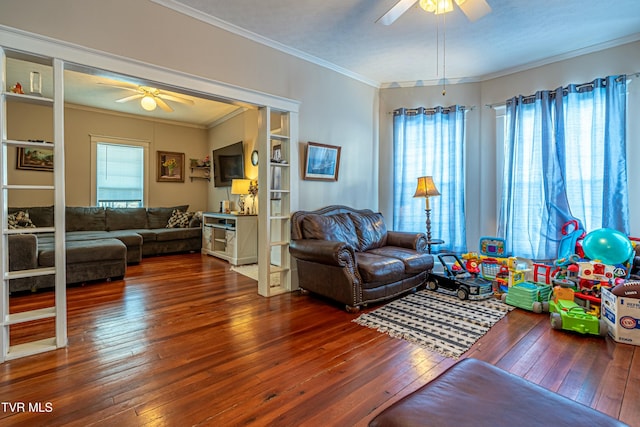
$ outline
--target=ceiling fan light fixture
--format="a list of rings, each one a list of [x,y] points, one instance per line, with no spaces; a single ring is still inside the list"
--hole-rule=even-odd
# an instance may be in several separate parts
[[[446,13],[453,11],[453,0],[420,0],[419,3],[420,7],[426,11],[431,13],[435,13],[436,15]],[[463,2],[467,0],[462,0]]]
[[[149,95],[145,95],[141,100],[141,105],[144,110],[148,111],[152,111],[156,109],[157,105],[156,101],[153,96]]]

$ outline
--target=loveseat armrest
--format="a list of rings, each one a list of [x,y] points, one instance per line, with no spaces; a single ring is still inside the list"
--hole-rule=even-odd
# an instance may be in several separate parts
[[[290,242],[289,249],[292,256],[301,260],[342,267],[353,264],[355,257],[353,248],[348,245],[344,242],[310,239],[295,239]]]
[[[387,231],[387,246],[394,246],[412,249],[421,252],[427,252],[427,241],[424,233],[393,231]]]

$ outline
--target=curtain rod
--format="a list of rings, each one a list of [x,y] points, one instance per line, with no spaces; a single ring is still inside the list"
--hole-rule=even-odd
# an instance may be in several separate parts
[[[489,108],[492,109],[496,107],[501,107],[506,105],[506,100],[501,102],[489,104],[485,104],[485,108]],[[634,72],[636,73],[625,74],[625,78],[629,79],[633,77],[640,77],[640,72]],[[591,83],[584,83],[586,84],[577,85],[578,89],[584,87],[586,87],[593,84]],[[529,99],[535,97],[535,95],[524,96],[525,99]],[[631,81],[630,79],[629,82]]]
[[[476,106],[460,106],[460,107],[464,112],[471,111],[476,109]],[[436,110],[436,108],[426,108],[425,106],[424,110],[428,113],[434,113]],[[417,111],[420,107],[418,108],[404,108],[405,110],[410,111]],[[449,111],[451,107],[441,107],[443,111]],[[389,114],[394,114],[394,112],[399,109],[394,110],[386,113]]]

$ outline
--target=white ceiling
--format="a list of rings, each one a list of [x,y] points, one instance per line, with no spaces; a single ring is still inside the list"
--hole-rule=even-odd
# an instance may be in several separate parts
[[[152,0],[158,3],[278,48],[321,63],[328,63],[375,85],[386,86],[408,83],[434,84],[442,77],[442,57],[436,69],[436,53],[439,39],[439,54],[446,52],[446,78],[451,82],[481,80],[588,52],[640,39],[640,0],[487,0],[493,12],[471,23],[458,8],[447,14],[444,29],[441,21],[439,38],[436,31],[436,17],[415,5],[389,27],[374,22],[398,1],[395,0]],[[447,46],[441,47],[444,38]]]
[[[640,0],[619,0],[612,2],[593,0],[487,0],[492,9],[491,14],[471,23],[458,8],[446,15],[445,31],[440,20],[439,34],[436,30],[436,16],[424,11],[415,5],[390,26],[374,23],[398,1],[395,0],[151,0],[159,4],[270,46],[343,73],[377,87],[426,85],[440,83],[443,75],[442,67],[445,62],[447,83],[482,80],[640,39]],[[65,71],[65,102],[154,118],[207,126],[231,116],[242,107],[203,98],[201,94],[160,86],[152,82],[95,70],[79,68]],[[175,112],[167,113],[158,108],[152,112],[143,111],[138,101],[115,104],[115,100],[128,96],[131,92],[104,85],[99,82],[113,84],[121,82],[152,86],[194,100],[194,107],[169,101]],[[30,71],[42,71],[43,82],[50,81],[50,68],[34,66],[18,60],[7,61],[7,82],[20,82],[28,89]],[[44,96],[51,96],[49,87],[43,83]],[[446,34],[446,48],[442,47]],[[436,62],[437,52],[441,58]]]
[[[159,119],[174,122],[184,123],[204,127],[210,126],[231,116],[246,107],[204,98],[201,94],[192,94],[185,90],[177,92],[175,88],[163,87],[157,83],[89,68],[71,66],[72,69],[65,69],[64,80],[64,95],[65,103],[145,117],[151,119]],[[7,82],[12,86],[18,81],[26,94],[30,94],[30,72],[35,71],[41,73],[42,83],[42,97],[53,97],[52,76],[52,67],[37,64],[10,57],[7,60]],[[141,108],[140,99],[116,104],[116,100],[133,95],[131,91],[112,86],[132,87],[136,85],[152,86],[161,89],[163,93],[188,99],[193,101],[193,105],[187,105],[177,102],[167,101],[174,112],[166,112],[159,108],[150,112]]]

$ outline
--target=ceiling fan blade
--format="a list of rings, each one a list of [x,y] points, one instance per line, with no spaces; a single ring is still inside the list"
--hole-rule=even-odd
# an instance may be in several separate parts
[[[155,96],[158,98],[161,98],[167,100],[185,104],[190,105],[194,105],[194,101],[193,101],[189,99],[179,97],[167,94],[162,93]]]
[[[394,22],[401,16],[419,0],[399,0],[393,7],[375,22],[385,25],[390,25]]]
[[[97,84],[110,87],[126,90],[136,92],[140,92],[140,90],[136,87],[129,87],[106,83],[98,82]]]
[[[157,104],[160,108],[166,112],[172,112],[174,111],[165,101],[160,98],[156,96],[154,98]]]
[[[490,13],[492,9],[486,1],[487,0],[456,0],[456,2],[460,8],[469,20],[473,22],[481,18]]]
[[[132,95],[127,97],[116,100],[115,102],[122,103],[137,99],[141,98],[145,95],[143,94],[135,94],[137,95]]]

